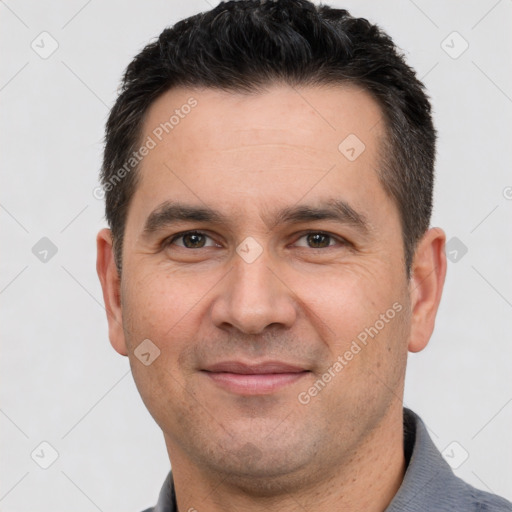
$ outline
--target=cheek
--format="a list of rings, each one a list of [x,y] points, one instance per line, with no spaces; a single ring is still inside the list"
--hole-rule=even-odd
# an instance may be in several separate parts
[[[131,273],[126,280],[128,285],[122,288],[123,302],[123,324],[134,381],[147,408],[157,423],[163,426],[168,420],[168,410],[174,410],[173,417],[178,417],[180,409],[186,409],[191,395],[184,392],[186,385],[186,375],[180,365],[179,355],[197,338],[201,299],[212,285],[205,281],[198,283],[193,276],[183,277],[153,270],[152,272]],[[157,346],[158,356],[147,366],[137,357],[139,344],[148,339]]]
[[[405,276],[399,275],[399,270],[386,265],[361,267],[354,265],[330,273],[325,279],[304,278],[301,295],[311,311],[309,319],[322,334],[327,350],[324,371],[335,375],[329,396],[337,404],[341,395],[346,401],[363,402],[381,398],[392,390],[392,394],[398,394],[406,359],[409,319],[407,304]],[[324,282],[323,286],[318,286],[318,282]]]
[[[143,339],[147,338],[151,339],[159,346],[167,345],[167,340],[172,339],[175,332],[179,332],[179,338],[185,338],[185,334],[197,321],[197,315],[200,309],[201,303],[208,291],[215,284],[215,277],[201,276],[190,274],[162,272],[155,270],[154,271],[132,276],[127,280],[130,284],[124,289],[123,316],[127,331],[134,342],[139,338]]]
[[[397,316],[393,306],[395,302],[403,303],[403,283],[384,266],[373,268],[352,265],[336,269],[331,269],[305,276],[299,276],[295,282],[294,287],[298,297],[304,302],[306,311],[311,310],[311,319],[316,318],[315,324],[324,323],[331,337],[342,342],[348,338],[354,337],[380,320],[380,316],[392,309],[384,320],[393,319]]]

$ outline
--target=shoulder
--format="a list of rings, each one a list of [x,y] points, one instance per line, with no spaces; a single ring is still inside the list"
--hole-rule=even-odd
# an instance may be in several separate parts
[[[512,503],[505,499],[497,495],[484,491],[475,488],[457,477],[460,489],[459,497],[463,497],[465,510],[477,512],[512,512]],[[460,509],[460,501],[456,503]]]
[[[404,409],[404,447],[408,464],[401,487],[385,512],[429,512],[434,510],[438,512],[512,512],[512,503],[496,495],[476,489],[455,475],[452,469],[444,459],[432,440],[423,421],[418,416],[408,409]]]

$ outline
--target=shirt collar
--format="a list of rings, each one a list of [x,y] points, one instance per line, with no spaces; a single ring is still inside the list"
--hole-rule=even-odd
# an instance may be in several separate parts
[[[401,512],[405,510],[417,512],[428,512],[432,510],[440,511],[446,510],[445,496],[451,494],[453,498],[460,493],[463,482],[454,475],[450,467],[434,444],[423,421],[411,410],[404,408],[404,448],[405,454],[410,453],[410,459],[401,485],[385,512]]]
[[[175,492],[174,485],[172,477],[172,472],[170,471],[167,476],[161,489],[156,507],[153,510],[153,512],[177,512],[177,508]]]

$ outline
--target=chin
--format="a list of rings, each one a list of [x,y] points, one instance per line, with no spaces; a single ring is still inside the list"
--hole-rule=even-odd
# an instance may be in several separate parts
[[[285,493],[293,493],[303,488],[306,482],[311,484],[311,466],[307,463],[303,464],[288,460],[276,467],[274,459],[267,462],[262,458],[259,462],[247,461],[240,458],[236,464],[223,464],[219,467],[213,468],[218,476],[222,478],[224,485],[229,485],[240,493],[257,498],[271,498],[281,496]]]
[[[315,459],[319,456],[314,443],[310,445],[299,440],[294,443],[289,437],[282,440],[274,440],[270,442],[264,438],[257,441],[241,443],[239,448],[234,448],[235,441],[231,438],[213,446],[208,451],[203,448],[201,460],[196,462],[208,472],[212,472],[222,479],[223,483],[230,485],[239,492],[261,498],[281,495],[285,492],[293,492],[301,489],[307,483],[311,484],[314,473],[321,474],[321,471],[315,471],[316,466]]]

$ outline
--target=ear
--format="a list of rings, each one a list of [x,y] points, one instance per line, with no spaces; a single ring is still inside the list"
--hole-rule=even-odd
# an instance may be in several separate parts
[[[418,352],[425,348],[432,334],[435,323],[435,319],[441,298],[447,267],[445,248],[446,235],[442,229],[433,228],[428,230],[419,242],[413,259],[409,287],[412,314],[411,323],[411,333],[408,346],[410,352]]]
[[[115,263],[113,247],[112,235],[110,230],[105,228],[100,231],[97,236],[97,261],[96,268],[101,283],[109,328],[109,339],[114,349],[121,355],[127,355],[126,345],[122,323],[122,311],[120,297],[120,278]]]

